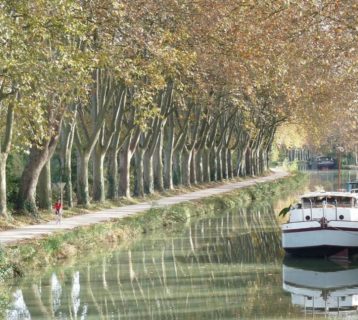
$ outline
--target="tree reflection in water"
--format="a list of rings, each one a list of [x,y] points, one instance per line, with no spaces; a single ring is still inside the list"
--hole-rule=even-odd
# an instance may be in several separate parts
[[[261,203],[247,209],[241,208],[223,214],[217,217],[198,220],[181,232],[177,232],[170,237],[162,234],[153,234],[145,237],[128,248],[105,254],[98,255],[96,259],[79,262],[77,266],[54,272],[37,280],[26,278],[14,291],[12,304],[6,314],[6,320],[29,319],[209,319],[265,318],[287,318],[297,315],[296,309],[291,306],[289,297],[282,292],[281,263],[283,254],[280,243],[280,229],[271,205],[267,203]]]

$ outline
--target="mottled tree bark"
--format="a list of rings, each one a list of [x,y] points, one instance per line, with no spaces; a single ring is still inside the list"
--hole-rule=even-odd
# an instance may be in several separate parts
[[[113,99],[118,88],[111,79],[111,76],[106,70],[96,69],[93,73],[93,83],[90,106],[87,110],[83,108],[78,108],[78,122],[77,129],[75,133],[75,142],[78,153],[77,172],[77,194],[78,204],[88,206],[90,197],[88,193],[89,192],[88,177],[88,161],[101,135],[101,140],[97,146],[100,150],[100,152],[106,154],[111,140],[114,134],[114,130],[110,130],[110,136],[104,140],[104,128],[107,114],[111,107],[115,112],[112,118],[112,123],[115,123],[118,115],[118,109],[113,104]],[[97,188],[96,196],[102,198],[101,192],[105,191]],[[90,117],[86,118],[85,111],[90,112]],[[78,132],[81,128],[82,135]],[[87,125],[90,121],[91,126]],[[100,185],[95,186],[100,188]]]
[[[233,150],[229,149],[227,151],[227,165],[228,175],[228,179],[233,179],[234,177],[234,173],[233,158]]]
[[[245,155],[246,174],[250,176],[254,175],[253,174],[252,157],[252,152],[251,148],[247,148]]]
[[[119,195],[119,175],[118,158],[119,150],[116,148],[112,148],[109,150],[108,157],[108,198],[114,200],[118,199]]]
[[[115,91],[113,98],[113,103],[111,117],[104,122],[100,135],[95,147],[93,155],[93,199],[96,201],[103,202],[106,195],[104,173],[104,162],[105,158],[113,139],[116,139],[114,148],[118,148],[119,143],[120,129],[121,129],[124,106],[126,102],[126,90],[123,86],[119,86]],[[116,160],[116,158],[112,158],[112,162]]]
[[[246,159],[247,149],[248,151],[250,140],[247,136],[244,143],[240,143],[237,150],[237,169],[238,175],[242,176],[243,177],[247,175],[248,173],[248,171]]]
[[[197,150],[196,157],[196,173],[197,183],[201,183],[204,181],[203,174],[203,148],[201,148]]]
[[[61,182],[65,183],[64,194],[64,201],[70,209],[73,207],[73,195],[72,174],[72,170],[71,166],[72,162],[72,151],[74,136],[76,121],[76,114],[71,123],[65,123],[61,131],[60,144],[60,150],[61,172]]]
[[[190,180],[191,184],[197,184],[196,164],[196,156],[197,156],[195,148],[193,148],[191,152],[190,167]]]
[[[265,157],[266,159],[266,154],[264,150],[260,150],[259,153],[259,161],[258,159],[259,165],[259,170],[260,174],[261,174],[267,170],[266,168],[266,164]]]
[[[80,154],[80,152],[77,152],[77,200],[78,204],[81,204],[85,206],[88,206],[90,202],[89,195],[89,185],[88,176],[89,178],[88,166],[89,162],[90,154],[86,153],[87,154]]]
[[[145,192],[149,191],[153,192],[154,190],[153,174],[152,161],[152,155],[148,148],[153,132],[147,133],[141,133],[139,142],[136,150],[135,157],[135,196],[143,197]],[[152,182],[152,188],[150,188],[147,184]],[[149,163],[145,164],[144,161],[145,157]]]
[[[136,149],[139,141],[140,133],[140,129],[137,127],[134,132],[132,131],[123,145],[120,150],[119,173],[119,196],[128,198],[131,196],[130,177],[130,168],[131,160]],[[142,165],[138,168],[136,165],[135,170],[135,180],[136,178],[137,170],[144,170]],[[143,172],[141,174],[143,177]],[[142,197],[144,194],[142,192]],[[143,179],[140,180],[143,181]]]
[[[143,163],[144,151],[141,147],[136,150],[135,157],[135,195],[141,197],[145,196],[144,195],[143,170]]]
[[[37,214],[36,201],[35,197],[36,193],[36,188],[41,171],[45,164],[49,161],[53,154],[55,150],[58,141],[59,135],[57,134],[44,143],[39,147],[35,144],[31,147],[29,159],[27,164],[24,169],[21,179],[18,197],[18,208],[23,209],[33,214]]]
[[[163,162],[163,142],[164,128],[162,128],[160,132],[160,134],[156,148],[154,154],[153,163],[154,161],[154,168],[153,166],[154,172],[154,188],[159,191],[163,191],[164,189],[164,179],[163,175],[164,171]]]
[[[237,155],[238,153],[237,171],[239,176],[244,177],[247,175],[246,157],[246,150],[238,150]]]
[[[144,145],[145,152],[144,155],[144,164],[143,171],[144,185],[144,189],[146,193],[150,194],[154,192],[154,176],[153,159],[154,153],[160,140],[163,133],[163,129],[170,111],[172,104],[172,97],[174,85],[172,81],[169,81],[165,90],[158,96],[159,100],[160,108],[160,115],[155,118],[151,125],[152,131],[146,134]],[[160,188],[163,188],[162,176],[160,177],[157,176]],[[161,166],[160,170],[163,171],[162,164],[162,159],[156,163]],[[162,149],[162,145],[158,148]],[[160,158],[163,156],[160,154]]]
[[[104,171],[104,163],[105,155],[106,153],[97,145],[96,149],[95,147],[92,157],[93,155],[93,199],[94,201],[103,202],[105,199],[105,192]]]
[[[210,153],[209,148],[205,147],[203,150],[202,156],[203,160],[203,181],[205,182],[209,182],[211,181],[210,166]]]
[[[8,156],[11,146],[12,135],[14,120],[14,110],[13,104],[10,104],[7,111],[7,116],[6,123],[5,134],[4,138],[2,142],[0,140],[0,216],[7,217],[7,196],[6,173],[6,164]]]
[[[189,151],[186,147],[183,149],[182,158],[182,182],[184,186],[191,186],[190,177],[191,165],[190,167],[192,153],[190,148],[190,150]]]
[[[222,164],[222,149],[220,148],[218,148],[215,154],[216,161],[217,167],[217,180],[220,181],[223,179]]]
[[[153,161],[153,155],[150,151],[146,151],[144,152],[143,165],[143,173],[144,191],[146,194],[150,194],[154,193],[154,182]]]
[[[225,147],[224,146],[221,152],[222,170],[222,178],[224,179],[228,179],[229,174],[228,171],[228,149]]]
[[[131,197],[130,186],[130,163],[132,156],[132,154],[128,144],[130,143],[128,141],[127,145],[124,145],[121,149],[119,153],[119,168],[120,182],[118,188],[118,195],[122,197],[130,198]]]
[[[0,153],[0,215],[3,216],[7,216],[7,198],[6,194],[7,190],[6,181],[6,163],[8,155],[7,153]]]
[[[163,178],[164,188],[169,189],[169,190],[173,189],[173,162],[174,140],[174,129],[173,112],[169,117],[164,129],[163,156]]]
[[[217,171],[218,173],[217,166],[217,147],[215,146],[213,146],[210,153],[211,157],[210,161],[211,175],[211,181],[217,181]]]
[[[183,184],[182,169],[182,150],[176,149],[175,148],[173,155],[173,183],[176,185],[181,185]]]
[[[39,179],[38,188],[37,186],[38,192],[37,191],[38,196],[39,206],[40,209],[51,210],[52,208],[52,197],[51,176],[51,161],[47,161],[42,170]]]

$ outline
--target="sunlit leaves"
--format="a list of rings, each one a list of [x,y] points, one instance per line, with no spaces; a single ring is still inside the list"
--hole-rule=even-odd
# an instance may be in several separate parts
[[[189,1],[91,0],[86,1],[66,0],[37,0],[29,2],[7,0],[0,5],[0,95],[9,98],[15,89],[20,92],[17,111],[18,118],[24,117],[22,128],[30,128],[31,136],[39,140],[51,132],[51,125],[45,128],[51,112],[65,112],[70,105],[80,101],[85,106],[89,100],[92,72],[97,68],[106,69],[116,81],[133,90],[133,107],[139,109],[137,124],[143,127],[147,126],[147,120],[158,114],[158,104],[156,98],[170,80],[175,80],[175,89],[179,96],[204,105],[214,112],[218,106],[240,110],[243,124],[250,132],[259,126],[271,126],[286,121],[299,123],[318,136],[323,136],[329,129],[329,125],[321,125],[318,130],[310,130],[322,123],[322,114],[326,123],[333,123],[335,106],[340,105],[350,114],[355,101],[357,66],[357,6],[354,1],[223,1],[200,0],[195,2]],[[350,126],[356,125],[347,116]]]

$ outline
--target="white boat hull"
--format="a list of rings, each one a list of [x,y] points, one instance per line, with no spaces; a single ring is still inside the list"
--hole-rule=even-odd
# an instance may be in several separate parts
[[[343,266],[341,270],[330,271],[308,270],[283,265],[283,289],[291,294],[291,300],[293,305],[297,305],[305,308],[327,310],[354,310],[358,305],[358,268],[350,269],[345,270]]]
[[[323,256],[332,255],[345,249],[348,249],[350,255],[358,252],[358,222],[342,221],[329,221],[325,224],[323,224],[318,221],[308,221],[306,222],[290,223],[282,225],[282,241],[283,247],[287,253],[308,256]]]

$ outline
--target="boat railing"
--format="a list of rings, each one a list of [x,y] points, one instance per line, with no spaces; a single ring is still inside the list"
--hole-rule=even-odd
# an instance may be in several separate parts
[[[302,212],[302,221],[306,221],[307,220],[305,216],[305,209],[306,209],[303,201],[301,206]],[[313,210],[312,201],[311,199],[307,199],[310,201],[310,219],[308,220],[312,220],[313,213],[312,208]]]
[[[335,220],[338,220],[338,214],[337,201],[335,203]]]
[[[310,203],[310,220],[312,221],[313,212],[312,208],[313,209],[312,201],[313,200],[309,199]],[[305,221],[304,212],[303,214],[303,221]]]

